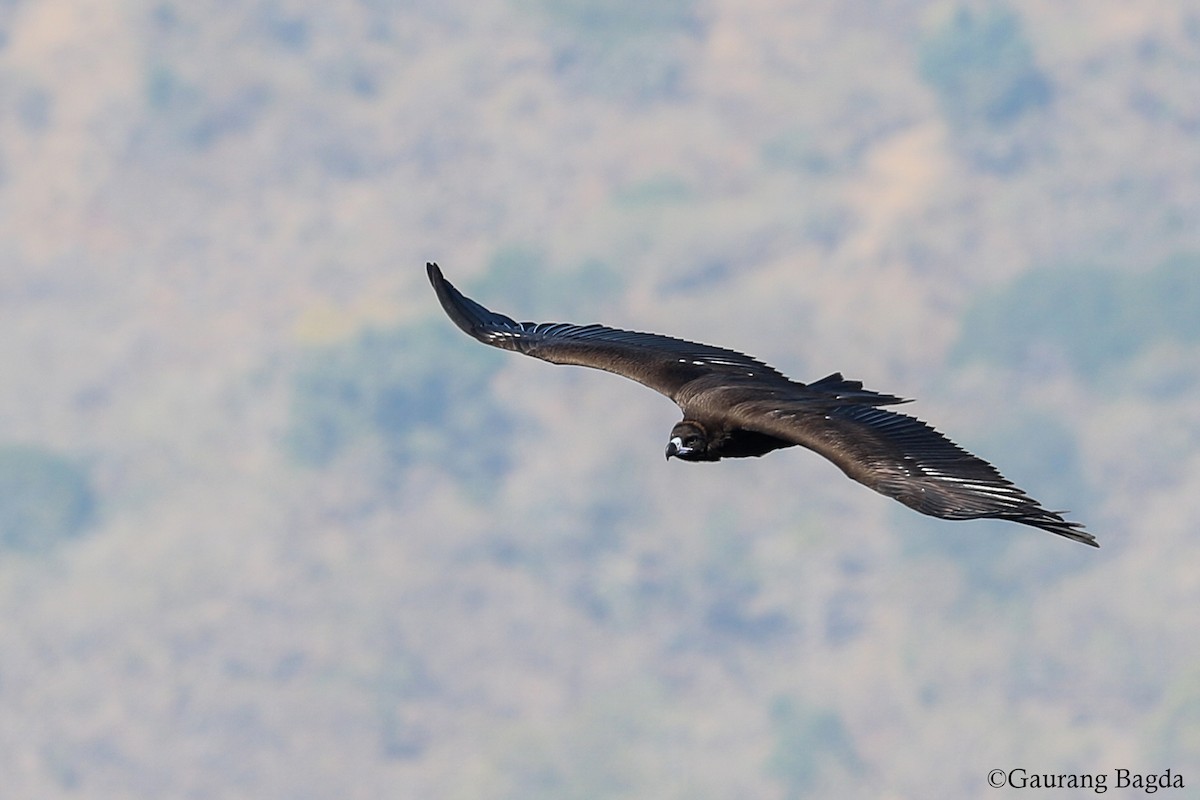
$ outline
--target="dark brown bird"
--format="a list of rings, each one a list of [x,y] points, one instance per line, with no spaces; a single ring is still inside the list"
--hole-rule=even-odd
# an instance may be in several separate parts
[[[851,478],[922,513],[949,520],[995,518],[1033,526],[1095,547],[1099,544],[1081,525],[1045,508],[1005,478],[992,465],[961,448],[922,421],[881,407],[909,402],[898,397],[871,391],[836,372],[809,385],[791,380],[771,367],[740,352],[654,334],[628,331],[597,325],[521,322],[492,311],[463,295],[443,277],[437,265],[429,262],[426,270],[443,308],[458,327],[481,342],[555,363],[593,367],[630,378],[672,399],[685,415],[670,433],[665,455],[688,461],[717,461],[723,458],[760,456],[777,449],[801,445],[829,459]]]

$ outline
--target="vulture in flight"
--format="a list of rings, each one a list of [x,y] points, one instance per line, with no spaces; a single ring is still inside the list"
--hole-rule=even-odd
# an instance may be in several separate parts
[[[444,310],[459,328],[484,344],[529,355],[556,364],[570,364],[600,369],[630,378],[672,399],[684,413],[669,435],[665,456],[690,461],[706,461],[763,455],[774,450],[799,445],[815,451],[835,464],[849,477],[926,515],[951,520],[994,518],[1030,525],[1097,548],[1096,539],[1079,524],[1047,509],[1001,475],[991,464],[969,453],[920,420],[885,408],[907,402],[896,396],[874,392],[836,372],[810,384],[793,381],[771,367],[740,352],[655,334],[629,331],[591,324],[517,322],[466,297],[444,278],[437,264],[427,263],[428,277]]]

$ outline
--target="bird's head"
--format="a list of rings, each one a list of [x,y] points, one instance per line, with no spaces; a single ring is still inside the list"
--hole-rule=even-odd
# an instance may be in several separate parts
[[[710,453],[708,433],[702,425],[692,420],[683,420],[674,426],[671,432],[669,440],[665,453],[668,460],[673,456],[686,461],[716,461],[720,457]]]

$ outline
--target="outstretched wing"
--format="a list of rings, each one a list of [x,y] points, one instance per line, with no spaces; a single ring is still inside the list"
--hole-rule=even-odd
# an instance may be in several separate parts
[[[622,330],[599,325],[521,322],[492,311],[466,297],[444,278],[437,264],[427,263],[428,276],[446,313],[465,332],[483,343],[532,356],[556,364],[570,364],[600,369],[632,379],[675,400],[680,387],[706,374],[719,373],[742,379],[750,378],[769,383],[790,383],[786,377],[771,367],[740,352],[654,334]]]
[[[735,408],[733,416],[745,427],[782,438],[816,451],[838,465],[849,477],[920,512],[945,519],[999,518],[1033,526],[1098,548],[1095,538],[1078,523],[1067,521],[1058,513],[1042,508],[1039,503],[1002,476],[991,464],[964,450],[929,425],[910,416],[866,405],[845,405],[817,411],[802,401],[795,404],[744,403]]]

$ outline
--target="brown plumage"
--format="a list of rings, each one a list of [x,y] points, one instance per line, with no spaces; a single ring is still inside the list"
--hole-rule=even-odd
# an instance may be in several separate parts
[[[458,327],[481,342],[555,363],[593,367],[630,378],[672,399],[685,415],[670,434],[665,456],[690,461],[717,461],[722,458],[760,456],[776,449],[801,445],[829,459],[851,478],[922,513],[949,520],[996,518],[1029,525],[1093,546],[1099,545],[1080,523],[1065,520],[1060,513],[1047,510],[1004,477],[992,465],[961,448],[922,421],[881,407],[908,402],[898,397],[871,391],[836,372],[809,385],[791,380],[773,368],[740,352],[658,335],[591,325],[521,322],[489,310],[465,296],[445,279],[436,264],[428,263],[428,276],[444,309]]]

